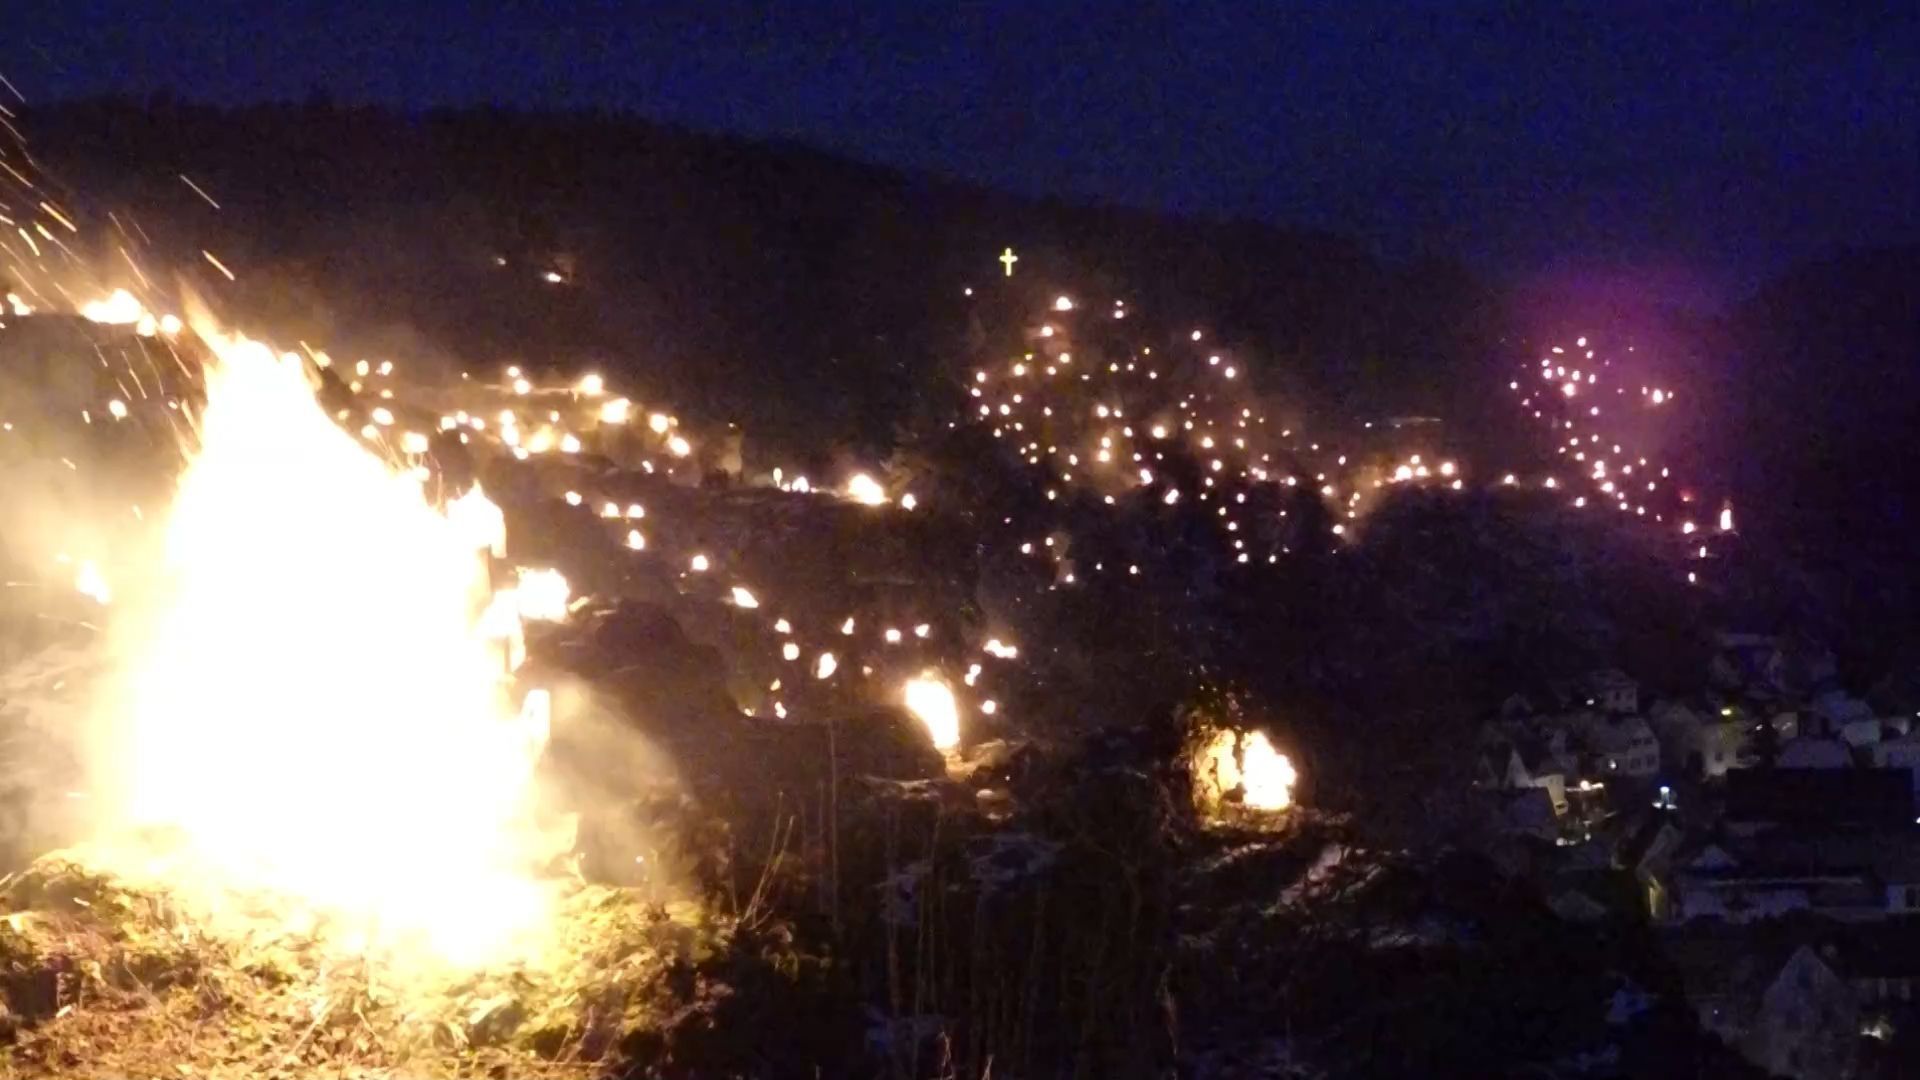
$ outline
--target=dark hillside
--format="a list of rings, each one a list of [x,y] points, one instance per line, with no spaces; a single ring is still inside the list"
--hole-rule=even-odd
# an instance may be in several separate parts
[[[42,162],[99,210],[120,209],[164,251],[194,260],[207,248],[238,273],[238,302],[265,325],[384,350],[460,356],[464,362],[611,363],[715,417],[741,421],[757,438],[791,444],[885,441],[933,370],[965,341],[957,282],[989,283],[1003,246],[1020,252],[1014,283],[1039,295],[1056,283],[1097,284],[1175,322],[1192,318],[1261,358],[1278,391],[1313,394],[1347,415],[1445,412],[1452,395],[1464,395],[1487,357],[1484,292],[1462,268],[1443,262],[1390,265],[1343,238],[1249,222],[1194,221],[1129,210],[1027,200],[847,160],[795,145],[715,138],[603,113],[534,114],[485,109],[412,115],[323,103],[222,110],[166,100],[99,100],[38,109],[30,118]],[[185,174],[221,204],[217,213],[180,178]]]

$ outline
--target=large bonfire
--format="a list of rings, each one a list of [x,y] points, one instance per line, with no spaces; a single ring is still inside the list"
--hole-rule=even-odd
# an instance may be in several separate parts
[[[528,876],[544,855],[532,818],[531,777],[545,738],[542,715],[513,703],[508,649],[498,636],[518,626],[486,617],[495,600],[487,561],[494,537],[467,527],[474,517],[435,509],[422,489],[426,477],[379,460],[320,410],[298,355],[280,356],[256,342],[209,332],[215,354],[197,441],[166,524],[156,573],[129,583],[120,622],[128,681],[119,716],[121,823],[144,830],[140,843],[99,852],[124,877],[273,890],[337,919],[369,947],[404,947],[461,963],[499,960],[542,924],[550,896]],[[173,837],[192,872],[153,865],[156,832]]]
[[[417,457],[379,455],[328,416],[315,397],[313,360],[203,326],[198,331],[211,356],[178,490],[150,552],[121,553],[111,589],[98,569],[94,599],[112,602],[107,686],[96,704],[94,836],[8,882],[0,965],[17,1068],[108,1075],[301,1073],[318,1062],[412,1076],[519,1061],[587,1071],[653,1015],[661,971],[726,931],[690,902],[664,906],[582,881],[569,859],[573,818],[544,809],[534,779],[548,736],[547,691],[517,686],[523,616],[564,614],[564,583],[545,573],[540,594],[524,596],[494,564],[504,545],[502,515],[478,488],[445,492]]]

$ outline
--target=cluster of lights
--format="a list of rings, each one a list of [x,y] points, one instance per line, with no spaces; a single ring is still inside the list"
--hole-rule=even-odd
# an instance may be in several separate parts
[[[1076,349],[1083,321],[1097,320],[1106,336],[1134,314],[1124,300],[1090,306],[1057,294],[1031,330],[1028,350],[972,372],[968,416],[1044,476],[1050,501],[1075,485],[1087,488],[1106,506],[1139,496],[1162,508],[1198,504],[1236,563],[1274,562],[1281,552],[1259,543],[1246,500],[1261,488],[1314,490],[1330,506],[1335,537],[1347,538],[1378,492],[1407,484],[1463,491],[1469,480],[1459,462],[1418,445],[1389,452],[1317,439],[1274,421],[1245,378],[1247,366],[1200,328],[1185,329],[1171,345]],[[420,424],[391,360],[336,364],[326,353],[304,348],[284,359],[333,370],[365,405],[358,419],[341,410],[368,443],[425,476],[430,433],[494,447],[523,461],[541,455],[638,454],[639,472],[669,482],[697,479],[696,436],[677,416],[616,393],[600,372],[550,384],[515,366],[493,381],[460,376],[461,406]],[[1566,496],[1575,508],[1598,502],[1647,517],[1647,493],[1659,490],[1669,475],[1598,432],[1603,402],[1608,367],[1581,338],[1577,357],[1556,346],[1527,380],[1509,383],[1525,409],[1564,432],[1559,450],[1586,484]],[[773,648],[783,664],[807,661],[820,684],[853,672],[876,678],[868,659],[932,637],[930,623],[893,624],[837,612],[818,641],[808,643],[785,616],[774,619]],[[747,584],[695,585],[696,580],[725,576],[711,553],[649,541],[644,506],[627,498],[566,491],[567,505],[596,508],[631,553],[679,565],[686,589],[719,588],[716,598],[746,615],[757,615],[771,599]],[[1011,538],[1020,555],[1054,562],[1053,589],[1109,572],[1133,579],[1142,573],[1139,562],[1077,564],[1071,532],[1057,522],[1040,535]],[[836,496],[862,506],[912,511],[919,500],[866,472],[853,471],[831,486],[775,468],[770,484],[796,494]],[[177,316],[155,313],[124,288],[80,305],[88,319],[131,327],[140,338],[168,342],[183,330]],[[568,599],[537,577],[519,582],[522,618],[558,617]],[[78,590],[103,602],[111,593],[95,559],[78,559],[69,571]],[[144,400],[143,385],[123,385],[98,414],[119,422]],[[877,677],[882,681],[932,678],[918,657],[904,656]],[[1647,409],[1670,409],[1673,389],[1647,384],[1635,398]],[[1552,474],[1530,482],[1508,471],[1489,483],[1559,490],[1563,481]],[[995,637],[979,646],[984,659],[1015,661],[1019,650]],[[34,311],[35,299],[11,293],[6,308],[17,317]],[[1371,441],[1401,437],[1399,425],[1367,425]],[[863,654],[856,628],[865,623],[880,652]],[[1175,454],[1190,459],[1199,471],[1178,483]],[[971,691],[983,668],[975,662],[962,682]],[[1677,525],[1687,537],[1703,528],[1688,518]],[[1732,531],[1731,507],[1716,522],[1720,531]],[[975,707],[990,715],[998,705],[984,698]],[[656,541],[673,530],[656,526],[648,529]]]
[[[1673,529],[1679,536],[1690,539],[1705,529],[1695,493],[1674,478],[1672,468],[1632,449],[1632,425],[1668,411],[1677,396],[1673,388],[1649,382],[1637,383],[1619,376],[1615,356],[1604,355],[1586,336],[1577,336],[1571,348],[1555,344],[1507,385],[1521,409],[1551,432],[1555,450],[1578,485],[1568,501],[1572,508],[1604,507]],[[1725,501],[1712,516],[1715,529],[1724,534],[1736,531],[1732,505]],[[1688,548],[1695,559],[1712,557],[1709,544]],[[1549,476],[1541,486],[1559,490],[1559,478]],[[1697,572],[1688,571],[1688,581],[1698,582]],[[1639,361],[1635,347],[1625,351]]]

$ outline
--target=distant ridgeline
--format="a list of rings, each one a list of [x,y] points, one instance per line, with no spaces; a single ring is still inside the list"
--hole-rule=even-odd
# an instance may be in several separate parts
[[[221,292],[237,296],[246,322],[374,351],[549,364],[591,359],[617,366],[711,419],[739,421],[758,437],[799,445],[886,443],[965,342],[960,287],[1003,272],[993,259],[1007,243],[1020,248],[1017,285],[1122,296],[1175,322],[1199,318],[1268,361],[1259,367],[1329,401],[1365,402],[1374,415],[1450,415],[1485,367],[1486,295],[1458,265],[1389,265],[1344,238],[1250,222],[1204,222],[1136,211],[1027,200],[831,156],[799,145],[720,138],[606,114],[459,110],[416,115],[318,104],[225,110],[160,100],[98,100],[36,108],[28,119],[47,170],[103,208],[125,209],[154,245],[194,260],[211,248],[239,277]]]

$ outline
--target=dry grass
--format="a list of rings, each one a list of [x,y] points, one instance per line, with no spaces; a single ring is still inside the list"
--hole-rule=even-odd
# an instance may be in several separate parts
[[[7,883],[0,902],[0,991],[8,1011],[0,1024],[9,1045],[0,1056],[0,1076],[181,1077],[584,1077],[601,1075],[629,1033],[664,1028],[694,995],[687,966],[724,944],[732,931],[693,905],[649,905],[628,891],[570,885],[557,918],[559,942],[542,964],[458,975],[411,976],[310,935],[295,935],[263,910],[253,922],[224,922],[221,936],[209,936],[164,893],[126,888],[56,855]]]

